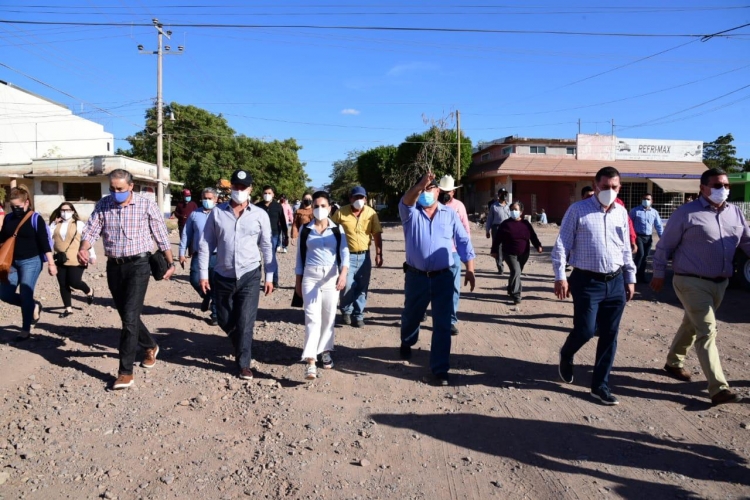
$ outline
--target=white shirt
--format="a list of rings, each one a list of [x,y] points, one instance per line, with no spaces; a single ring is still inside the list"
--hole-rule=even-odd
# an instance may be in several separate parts
[[[67,236],[68,227],[72,219],[68,221],[63,220],[60,224],[60,235],[61,239],[65,240]],[[86,224],[79,220],[76,222],[78,234],[82,235]],[[91,260],[96,260],[96,255],[93,246],[89,250],[89,256]],[[54,222],[50,225],[50,232],[53,233],[58,223]]]

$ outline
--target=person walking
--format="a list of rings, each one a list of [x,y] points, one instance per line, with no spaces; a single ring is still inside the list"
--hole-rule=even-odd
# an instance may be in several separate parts
[[[200,284],[200,274],[198,254],[200,250],[200,241],[208,218],[216,205],[218,194],[216,188],[208,187],[201,192],[201,209],[194,211],[188,219],[181,237],[179,249],[179,262],[183,269],[190,249],[190,272],[189,277],[190,283],[202,299],[201,312],[212,311],[208,323],[212,326],[218,325],[216,304],[213,290],[208,293],[204,293]],[[209,284],[213,282],[213,276],[217,258],[215,248],[210,248],[208,268]]]
[[[730,186],[726,172],[718,167],[703,172],[700,181],[700,193],[698,198],[677,208],[670,217],[662,236],[656,246],[653,261],[653,277],[650,284],[655,293],[663,289],[668,260],[672,260],[674,290],[684,309],[684,316],[671,345],[664,368],[670,376],[686,382],[691,380],[690,372],[684,367],[687,352],[693,345],[708,385],[708,390],[713,406],[741,400],[739,395],[731,391],[722,369],[716,340],[717,334],[716,310],[720,307],[730,278],[734,272],[733,261],[738,246],[750,257],[750,229],[740,208],[727,202]]]
[[[134,382],[133,368],[138,345],[146,351],[141,366],[148,369],[155,366],[159,348],[153,337],[141,319],[142,310],[151,274],[149,260],[155,242],[170,266],[163,278],[168,281],[174,272],[176,264],[173,258],[167,228],[162,214],[154,201],[133,192],[133,178],[131,173],[123,169],[115,169],[109,174],[110,195],[103,198],[97,203],[85,227],[77,257],[80,264],[86,266],[90,261],[90,250],[101,235],[107,262],[107,283],[122,323],[122,328],[119,349],[119,364],[118,375],[111,388],[117,390],[131,387]]]
[[[192,200],[191,190],[185,189],[182,191],[183,197],[183,201],[177,203],[173,212],[174,216],[176,217],[180,236],[182,236],[186,223],[192,212],[198,209],[198,205]]]
[[[663,235],[663,225],[657,210],[652,208],[652,194],[646,193],[642,198],[641,205],[633,208],[630,212],[630,219],[632,220],[636,236],[637,253],[635,253],[634,262],[636,266],[636,279],[638,283],[646,283],[646,275],[647,259],[652,246],[652,238],[654,227],[659,237]]]
[[[604,167],[598,171],[595,177],[596,195],[572,204],[564,216],[551,254],[555,276],[554,293],[561,301],[572,295],[574,308],[573,327],[560,351],[559,376],[566,384],[574,381],[574,356],[598,331],[599,335],[591,385],[591,395],[605,405],[617,405],[620,401],[610,392],[609,375],[614,362],[620,321],[626,304],[634,295],[635,269],[629,244],[628,212],[615,202],[620,186],[620,173],[613,167]],[[569,280],[564,272],[568,260],[573,268]]]
[[[293,241],[298,237],[302,227],[310,223],[313,219],[312,194],[305,193],[300,206],[295,212],[294,220],[292,226],[291,237]]]
[[[455,186],[454,177],[447,175],[440,179],[438,186],[439,190],[439,202],[452,209],[457,213],[460,222],[469,236],[471,232],[467,213],[463,203],[455,198],[455,190],[462,186]],[[451,335],[459,335],[458,324],[457,312],[459,307],[461,284],[461,261],[454,241],[453,249],[451,270],[453,277],[453,307],[451,317]]]
[[[234,350],[236,365],[240,379],[252,380],[252,342],[259,301],[259,284],[261,277],[261,263],[266,265],[264,291],[266,296],[274,292],[273,279],[276,263],[272,246],[272,231],[269,217],[265,210],[249,203],[249,199],[253,186],[251,174],[243,170],[236,170],[231,177],[231,200],[216,207],[208,217],[201,237],[198,255],[200,275],[200,285],[205,295],[213,290],[219,327],[230,337]],[[213,284],[209,280],[209,266],[212,249],[216,249],[217,255]]]
[[[34,299],[35,288],[46,259],[50,276],[56,276],[58,270],[54,261],[46,224],[41,216],[33,210],[30,193],[23,185],[10,189],[10,211],[5,215],[0,233],[0,246],[12,238],[15,238],[11,267],[7,276],[0,276],[0,301],[21,308],[22,322],[21,332],[15,339],[21,341],[29,339],[31,334],[31,327],[39,321],[42,310],[42,304]]]
[[[276,259],[276,254],[279,246],[288,244],[288,232],[286,218],[282,205],[274,200],[275,193],[271,186],[267,185],[263,187],[262,196],[262,200],[255,205],[267,212],[270,222],[272,234],[272,240],[274,267],[273,280],[274,289],[279,287],[279,280],[278,267]]]
[[[281,195],[280,199],[280,203],[284,212],[285,219],[287,224],[287,228],[291,227],[294,219],[294,212],[285,195]],[[285,243],[282,240],[282,253],[287,253],[288,249],[288,237]]]
[[[314,220],[302,229],[297,255],[295,271],[296,277],[295,292],[302,297],[305,315],[305,338],[302,356],[302,360],[305,364],[305,379],[312,380],[317,377],[316,359],[320,355],[323,369],[331,369],[334,365],[331,354],[334,348],[334,326],[339,292],[345,289],[349,270],[350,254],[346,235],[337,224],[329,218],[331,207],[329,194],[323,190],[312,194]]]
[[[382,229],[377,212],[367,204],[367,191],[361,186],[356,186],[350,192],[350,204],[344,206],[331,216],[331,220],[342,228],[345,234],[349,249],[349,256],[346,286],[340,296],[340,307],[343,324],[360,328],[364,326],[364,316],[372,267],[370,248],[373,240],[375,244],[375,264],[379,269],[383,264]]]
[[[454,241],[461,261],[466,265],[465,284],[470,284],[472,292],[475,286],[474,263],[475,254],[472,244],[455,211],[437,202],[439,190],[434,174],[428,172],[413,186],[406,193],[399,202],[399,212],[404,231],[406,260],[404,265],[405,277],[405,303],[401,318],[401,336],[400,357],[406,360],[411,358],[413,345],[418,341],[420,325],[428,305],[432,303],[433,326],[430,361],[431,374],[424,378],[425,382],[436,385],[445,386],[449,384],[451,337],[451,312],[453,308],[453,275],[451,270]]]
[[[510,205],[510,217],[502,223],[492,242],[491,256],[496,257],[499,253],[499,247],[502,247],[502,255],[509,267],[510,273],[507,290],[508,294],[515,304],[520,304],[522,289],[521,274],[530,255],[531,243],[538,253],[542,253],[543,249],[541,243],[536,234],[531,223],[523,218],[524,204],[518,200]]]
[[[94,298],[94,291],[83,280],[83,274],[86,268],[78,262],[77,255],[81,244],[81,240],[85,225],[79,218],[77,211],[72,203],[64,202],[50,215],[50,230],[52,234],[54,258],[57,265],[57,279],[64,308],[59,317],[66,318],[73,314],[72,303],[72,289],[81,290],[85,295],[89,305],[93,304]],[[89,251],[89,264],[94,265],[97,257],[92,247]]]
[[[501,223],[510,216],[507,201],[508,192],[504,187],[498,190],[496,201],[490,205],[488,216],[486,223],[486,239],[495,238]],[[498,272],[501,276],[504,271],[503,257],[501,248],[499,248],[496,263]]]

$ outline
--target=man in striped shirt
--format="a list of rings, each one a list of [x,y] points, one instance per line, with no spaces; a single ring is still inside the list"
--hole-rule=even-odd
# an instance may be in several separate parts
[[[173,273],[176,265],[173,259],[166,225],[160,211],[155,202],[133,192],[133,177],[127,170],[117,169],[109,173],[110,185],[110,194],[99,201],[87,223],[82,236],[78,258],[80,265],[87,265],[89,260],[89,250],[102,235],[104,252],[108,259],[106,268],[108,286],[122,322],[122,328],[119,349],[120,362],[118,376],[113,384],[112,389],[122,389],[130,387],[134,383],[133,370],[137,346],[144,348],[145,354],[141,367],[150,368],[155,365],[159,347],[140,318],[151,273],[149,259],[155,240],[170,266],[163,279],[168,280]]]
[[[605,405],[615,405],[620,403],[610,392],[608,377],[614,362],[620,321],[627,301],[631,299],[634,293],[635,271],[629,239],[629,220],[627,210],[615,202],[621,185],[619,172],[614,167],[604,167],[597,172],[595,179],[596,195],[570,205],[562,221],[559,235],[552,251],[552,258],[555,277],[555,294],[561,300],[573,295],[574,311],[574,326],[560,352],[559,375],[565,383],[573,383],[573,357],[599,330],[599,337],[591,385],[591,395]],[[566,261],[574,268],[568,281],[565,273]]]

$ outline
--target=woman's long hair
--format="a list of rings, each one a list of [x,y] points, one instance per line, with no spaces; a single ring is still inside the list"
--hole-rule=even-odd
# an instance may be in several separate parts
[[[61,212],[64,206],[70,207],[70,209],[73,213],[72,220],[77,223],[80,219],[78,215],[77,211],[72,203],[68,202],[63,202],[54,210],[50,216],[49,223],[51,224],[61,218]]]

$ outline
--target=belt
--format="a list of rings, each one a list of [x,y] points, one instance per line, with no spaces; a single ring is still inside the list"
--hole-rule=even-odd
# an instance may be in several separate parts
[[[646,237],[652,237],[652,234],[637,234],[637,236]]]
[[[423,275],[429,278],[451,271],[451,267],[440,270],[434,271],[423,271],[413,267],[409,265],[406,265],[407,270],[414,273],[418,274]]]
[[[622,274],[622,267],[617,270],[613,272],[609,273],[600,273],[577,268],[575,270],[598,281],[608,282],[616,278]]]
[[[360,251],[350,251],[350,254],[359,255],[369,253],[369,248],[368,250]]]
[[[119,265],[126,263],[132,262],[140,259],[149,257],[151,254],[150,252],[141,253],[136,255],[121,257],[116,258],[112,257],[109,258],[109,262]]]
[[[678,276],[680,276],[696,278],[708,281],[719,284],[722,283],[728,279],[729,278],[723,277],[716,277],[714,278],[701,276],[692,274],[684,273],[675,273],[677,272],[673,273]]]

